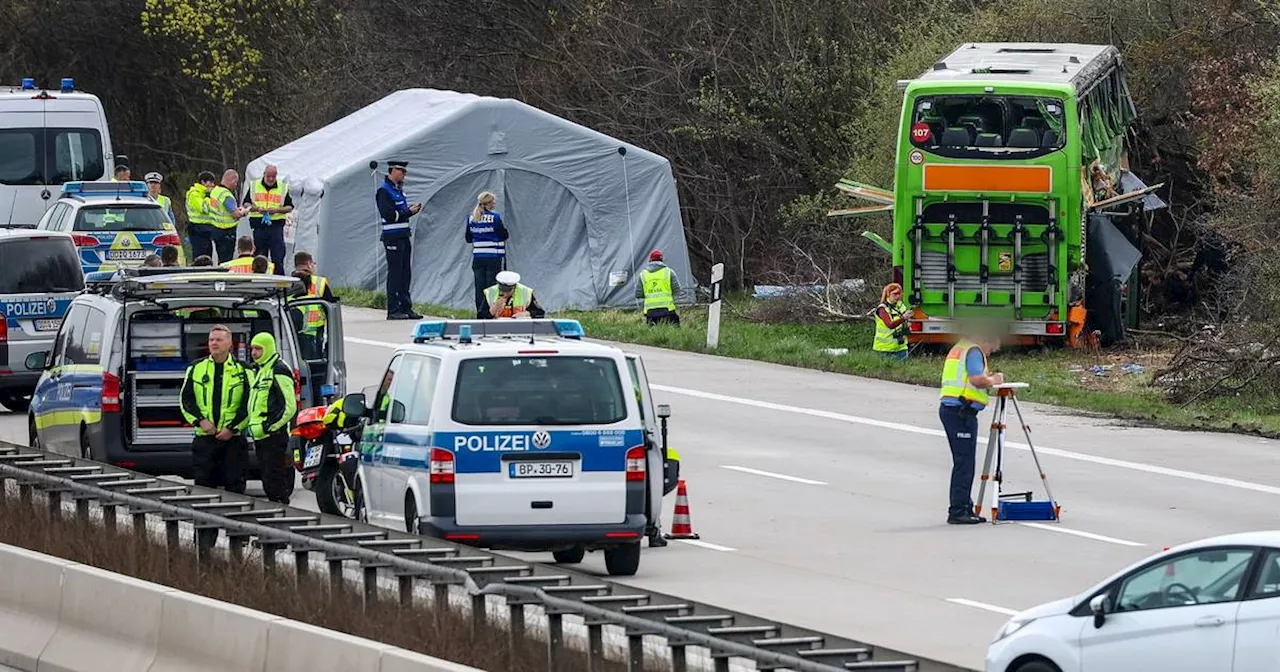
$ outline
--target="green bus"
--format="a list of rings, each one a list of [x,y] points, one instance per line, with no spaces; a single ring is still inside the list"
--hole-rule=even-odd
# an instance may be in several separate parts
[[[1124,76],[1121,54],[1114,46],[1040,43],[972,43],[962,45],[916,79],[898,82],[904,97],[899,127],[893,192],[842,180],[837,187],[846,194],[876,203],[870,207],[832,211],[832,216],[892,212],[893,243],[865,233],[892,255],[894,275],[912,309],[908,322],[908,342],[948,342],[954,340],[960,321],[969,319],[1006,321],[1013,343],[1082,343],[1086,327],[1104,334],[1104,342],[1122,339],[1124,327],[1136,325],[1137,281],[1143,229],[1150,225],[1151,211],[1165,206],[1144,183],[1129,171],[1124,139],[1137,115]]]

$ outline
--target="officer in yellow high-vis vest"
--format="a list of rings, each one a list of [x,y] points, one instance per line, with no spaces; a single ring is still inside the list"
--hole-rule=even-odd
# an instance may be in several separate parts
[[[185,207],[187,215],[187,233],[191,246],[193,259],[203,256],[212,257],[214,253],[212,240],[213,230],[211,223],[212,219],[209,210],[209,196],[216,183],[214,175],[208,171],[200,171],[196,182],[187,191],[185,197]]]
[[[643,299],[643,310],[647,324],[656,324],[663,323],[680,325],[675,296],[682,290],[676,274],[664,263],[663,252],[655,249],[649,254],[649,262],[637,276],[636,299]]]
[[[211,190],[208,201],[213,244],[217,253],[217,262],[222,263],[232,259],[236,242],[236,228],[239,219],[243,217],[247,209],[238,207],[236,203],[235,193],[238,186],[239,174],[233,169],[227,169],[224,173],[222,182]]]
[[[254,273],[253,264],[257,255],[253,240],[248,236],[241,236],[236,243],[237,257],[219,265],[227,268],[234,273]],[[276,274],[276,267],[268,261],[265,273]]]
[[[902,301],[903,287],[897,283],[890,283],[882,289],[882,300],[875,312],[875,332],[872,351],[899,359],[907,359],[908,347],[906,340],[908,306]]]
[[[532,288],[520,283],[520,274],[508,270],[498,273],[496,277],[497,283],[485,289],[483,305],[478,313],[477,319],[493,319],[526,318],[540,319],[545,317],[545,311],[538,305]]]
[[[286,248],[284,229],[287,214],[293,211],[294,207],[288,183],[277,179],[278,171],[277,166],[269,164],[265,168],[261,179],[250,182],[248,191],[245,195],[242,205],[249,210],[249,221],[255,247],[261,254],[268,257],[274,266],[283,272]]]
[[[1004,382],[1003,374],[989,371],[988,358],[1000,345],[999,335],[993,330],[975,331],[971,337],[964,337],[952,347],[946,358],[941,378],[939,415],[950,446],[953,464],[950,482],[950,499],[947,522],[951,524],[972,524],[985,522],[984,518],[976,515],[971,495],[974,478],[977,446],[978,416],[988,403],[990,388]]]
[[[326,310],[318,305],[310,305],[303,310],[299,334],[299,344],[305,358],[310,360],[323,359],[327,342],[325,330],[326,320]],[[306,288],[303,297],[317,297],[329,302],[336,302],[337,298],[332,292],[327,278],[316,274],[316,264],[311,254],[305,251],[297,251],[293,260],[295,270],[293,275],[301,280]]]

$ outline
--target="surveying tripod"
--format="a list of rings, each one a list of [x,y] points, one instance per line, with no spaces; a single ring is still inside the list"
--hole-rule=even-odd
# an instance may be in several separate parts
[[[1000,521],[1059,520],[1060,507],[1052,496],[1046,474],[1042,468],[1030,436],[1030,429],[1023,418],[1013,390],[1030,387],[1028,383],[1004,383],[991,388],[996,394],[996,398],[975,511],[980,516],[986,503],[988,480],[995,480],[991,492],[991,521],[993,525]],[[1001,492],[1003,477],[1002,465],[1004,446],[1005,423],[1007,404],[1011,399],[1038,473],[1046,491],[1047,501],[1032,501],[1032,491],[1005,494]],[[994,477],[991,471],[994,458]]]

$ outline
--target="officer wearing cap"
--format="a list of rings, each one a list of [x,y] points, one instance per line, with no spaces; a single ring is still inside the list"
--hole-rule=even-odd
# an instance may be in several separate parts
[[[947,523],[952,524],[974,524],[986,522],[984,518],[976,515],[971,495],[976,461],[978,417],[989,401],[989,389],[1004,382],[1003,374],[989,371],[988,358],[1000,345],[1000,337],[994,330],[967,328],[968,335],[957,342],[947,355],[941,378],[939,417],[946,434],[952,456],[952,467]]]
[[[539,319],[545,317],[545,312],[536,302],[533,289],[520,283],[520,275],[512,271],[502,271],[496,276],[497,283],[484,290],[484,299],[482,307],[478,312],[478,319],[529,318]]]
[[[163,178],[161,174],[153,171],[146,174],[144,179],[148,187],[151,198],[160,204],[164,210],[166,215],[171,223],[176,223],[172,206],[171,199],[161,193]]]
[[[403,191],[403,184],[407,171],[407,161],[388,161],[388,174],[376,192],[376,201],[381,220],[380,235],[385,251],[388,270],[386,290],[388,320],[419,319],[423,316],[413,311],[410,295],[411,265],[411,233],[409,218],[419,213],[422,207],[421,203],[409,205]]]
[[[680,325],[679,317],[676,311],[675,295],[682,289],[674,273],[664,262],[663,252],[656,249],[649,254],[649,262],[637,276],[636,299],[643,299],[643,309],[647,325],[663,323]]]

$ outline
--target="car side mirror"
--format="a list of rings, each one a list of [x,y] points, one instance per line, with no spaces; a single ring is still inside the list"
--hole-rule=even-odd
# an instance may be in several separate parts
[[[1107,595],[1106,593],[1095,596],[1089,602],[1090,609],[1094,616],[1094,627],[1099,628],[1103,625],[1106,619]]]
[[[31,353],[26,357],[24,362],[25,366],[28,370],[44,370],[49,368],[48,355],[49,351],[40,351]]]
[[[342,412],[346,415],[352,417],[363,417],[367,414],[369,410],[366,405],[366,396],[362,393],[354,393],[346,395],[342,400],[341,405]]]
[[[404,422],[406,414],[404,403],[392,400],[392,404],[390,422],[393,423],[400,423]]]
[[[658,404],[656,408],[656,413],[659,418],[669,418],[671,415],[671,410],[670,405],[666,404]]]

